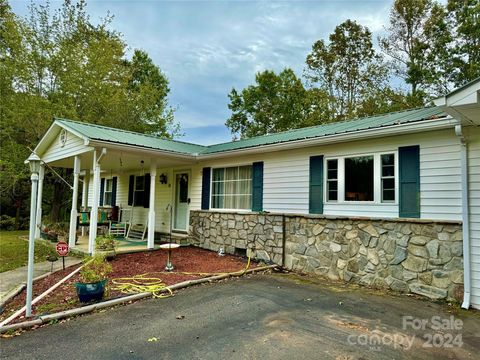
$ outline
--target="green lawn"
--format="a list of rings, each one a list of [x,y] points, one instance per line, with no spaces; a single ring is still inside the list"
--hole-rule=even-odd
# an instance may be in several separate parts
[[[27,264],[28,260],[28,242],[19,238],[19,235],[28,236],[28,231],[0,231],[0,272],[3,272],[14,269]],[[35,244],[35,262],[45,261],[47,254],[51,253],[52,249],[44,244],[37,241]]]

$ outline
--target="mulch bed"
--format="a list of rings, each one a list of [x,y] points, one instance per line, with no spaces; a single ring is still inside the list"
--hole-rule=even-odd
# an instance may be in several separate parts
[[[222,273],[244,270],[248,259],[230,255],[220,256],[215,252],[193,247],[182,247],[173,251],[172,262],[175,268],[172,273],[163,273],[167,259],[167,252],[162,250],[118,255],[111,261],[113,270],[108,279],[127,277],[148,273],[155,277],[159,277],[167,286],[188,280],[206,277],[206,275],[179,274],[179,272]],[[84,304],[79,302],[74,283],[79,281],[79,273],[70,279],[32,307],[33,316],[38,316],[83,306]],[[34,283],[33,290],[33,298],[41,294],[81,265],[76,265],[57,272]],[[4,312],[0,316],[0,320],[3,320],[25,305],[26,289],[6,304]],[[127,295],[113,289],[110,280],[103,300],[107,300]],[[10,323],[15,323],[25,321],[24,315]],[[253,268],[258,265],[252,261],[249,268]]]

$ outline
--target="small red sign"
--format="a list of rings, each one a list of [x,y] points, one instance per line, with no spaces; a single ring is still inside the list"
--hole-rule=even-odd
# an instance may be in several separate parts
[[[63,241],[61,241],[56,244],[56,250],[59,256],[63,256],[62,257],[67,255],[69,251],[69,247],[67,243]]]

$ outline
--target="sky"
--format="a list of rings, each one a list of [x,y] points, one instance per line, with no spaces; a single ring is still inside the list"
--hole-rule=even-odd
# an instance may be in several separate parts
[[[231,134],[224,124],[231,114],[228,108],[228,94],[233,87],[239,90],[254,83],[255,73],[268,69],[278,72],[287,67],[292,68],[299,77],[303,73],[306,57],[315,41],[327,38],[337,25],[348,19],[352,19],[369,28],[375,39],[388,24],[391,0],[358,1],[353,0],[319,1],[201,1],[120,0],[112,1],[87,0],[87,9],[92,21],[96,22],[109,12],[115,16],[111,28],[122,33],[131,53],[135,49],[145,50],[169,79],[170,87],[169,103],[176,108],[175,116],[185,135],[179,140],[207,145],[231,140]],[[23,16],[27,16],[29,0],[10,0],[14,13]],[[51,1],[51,8],[60,7],[61,1]]]

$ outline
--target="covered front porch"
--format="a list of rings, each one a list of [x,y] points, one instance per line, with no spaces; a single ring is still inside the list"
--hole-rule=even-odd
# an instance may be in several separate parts
[[[67,238],[70,248],[93,255],[96,251],[96,239],[103,236],[114,237],[117,245],[117,252],[133,252],[147,249],[152,250],[159,242],[185,242],[188,230],[188,220],[191,203],[193,156],[176,151],[155,150],[156,141],[166,141],[181,149],[180,143],[123,131],[109,129],[99,126],[61,120],[57,120],[52,125],[33,153],[40,158],[36,207],[36,220],[35,237],[39,238],[44,227],[42,223],[42,207],[43,185],[45,171],[54,171],[58,168],[73,169],[73,183],[69,184],[72,198]],[[119,143],[119,135],[138,145]]]

